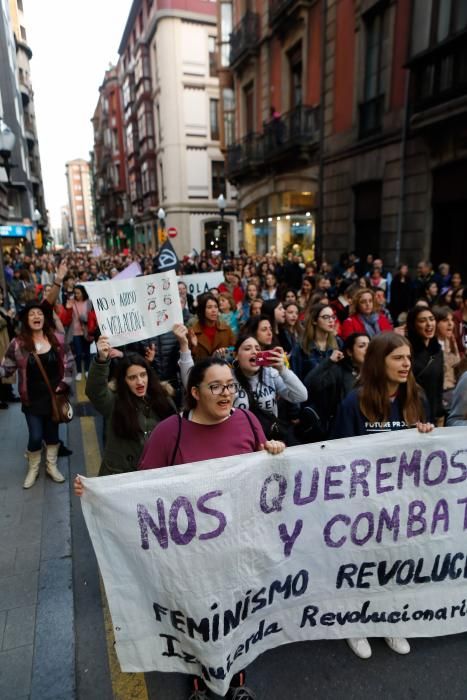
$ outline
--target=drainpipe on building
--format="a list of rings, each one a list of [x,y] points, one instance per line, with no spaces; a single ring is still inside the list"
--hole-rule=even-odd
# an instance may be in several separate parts
[[[315,259],[320,265],[324,258],[324,239],[323,232],[324,210],[324,146],[325,102],[325,74],[326,52],[326,35],[327,13],[327,0],[322,0],[321,25],[321,74],[320,97],[320,119],[319,117],[320,128],[319,167],[318,180],[319,196],[318,219],[318,224],[315,229]]]
[[[406,184],[405,180],[406,170],[406,152],[409,123],[409,108],[410,70],[407,69],[405,83],[403,126],[400,156],[400,199],[398,215],[395,252],[395,267],[398,268],[400,264],[401,243],[405,209],[405,194]]]

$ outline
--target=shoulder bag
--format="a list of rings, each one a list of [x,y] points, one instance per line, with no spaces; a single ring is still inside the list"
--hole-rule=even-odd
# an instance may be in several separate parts
[[[50,394],[52,403],[52,420],[57,423],[67,423],[71,421],[73,417],[73,408],[67,397],[63,394],[58,394],[53,391],[51,384],[40,359],[37,353],[33,351],[33,355],[36,361],[38,367],[43,377]]]

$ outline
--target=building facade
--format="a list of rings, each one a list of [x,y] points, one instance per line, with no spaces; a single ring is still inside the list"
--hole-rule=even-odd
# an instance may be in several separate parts
[[[467,80],[467,3],[460,0],[273,0],[244,3],[234,0],[230,14],[232,23],[228,71],[222,82],[232,90],[235,101],[235,136],[228,133],[232,119],[224,99],[221,103],[227,175],[237,186],[246,246],[250,251],[288,250],[291,246],[333,261],[342,252],[354,249],[362,256],[371,253],[382,256],[388,266],[430,258],[436,263],[447,261],[455,268],[467,266],[467,145],[466,134]],[[219,2],[219,26],[222,40],[222,24],[230,15]]]
[[[111,249],[124,248],[133,245],[133,228],[131,224],[131,215],[126,188],[126,175],[121,97],[116,66],[106,71],[100,90],[99,98],[92,121],[94,134],[94,148],[92,156],[93,188],[96,225],[96,233],[105,247]]]
[[[9,181],[5,168],[0,168],[0,216],[3,220],[1,241],[4,247],[15,245],[31,250],[35,246],[33,218],[38,219],[34,222],[46,233],[47,229],[47,214],[44,199],[40,161],[34,113],[34,104],[29,62],[32,56],[32,51],[28,45],[21,0],[0,0],[0,118],[11,130],[16,138],[9,160],[11,168]]]
[[[200,0],[158,0],[134,0],[120,44],[118,68],[122,97],[128,187],[136,244],[154,250],[164,238],[168,227],[178,231],[172,242],[180,256],[193,249],[219,249],[225,252],[238,247],[235,192],[226,182],[223,156],[219,148],[220,131],[219,108],[219,80],[217,74],[217,41],[216,4]],[[226,200],[226,206],[221,215],[217,199],[221,193]]]
[[[75,159],[66,163],[66,174],[68,193],[68,204],[71,227],[71,244],[73,249],[77,247],[88,247],[95,242],[95,234],[94,215],[92,198],[91,175],[89,163],[83,159]]]

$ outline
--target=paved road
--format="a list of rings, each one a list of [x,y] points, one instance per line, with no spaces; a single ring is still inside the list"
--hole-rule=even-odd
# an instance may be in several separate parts
[[[26,439],[25,421],[17,404],[0,414],[0,700],[185,700],[187,693],[184,678],[166,674],[121,674],[114,651],[110,619],[94,556],[79,504],[69,490],[75,473],[95,474],[99,463],[102,423],[85,399],[82,382],[78,388],[77,416],[69,426],[62,426],[63,437],[75,453],[70,460],[62,459],[59,466],[69,479],[65,485],[53,484],[42,475],[32,490],[24,491],[21,487],[25,472],[24,451]],[[344,642],[318,642],[287,645],[263,654],[248,669],[249,684],[256,690],[258,700],[440,700],[467,700],[467,638],[467,634],[441,638],[412,640],[413,652],[406,657],[396,656],[380,639],[372,642],[374,653],[370,661],[362,661],[354,657]]]

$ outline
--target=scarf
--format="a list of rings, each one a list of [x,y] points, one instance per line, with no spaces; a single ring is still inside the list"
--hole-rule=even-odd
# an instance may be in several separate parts
[[[379,315],[375,311],[372,314],[366,315],[359,314],[359,318],[362,322],[364,326],[365,332],[369,335],[370,339],[380,332],[380,328],[378,322]]]

